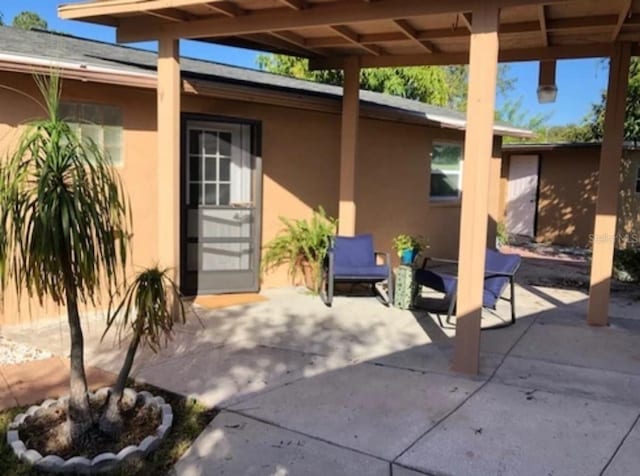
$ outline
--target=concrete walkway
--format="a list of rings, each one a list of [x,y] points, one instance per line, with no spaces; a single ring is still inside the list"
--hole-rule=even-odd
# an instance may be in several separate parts
[[[520,318],[514,327],[482,333],[481,377],[470,379],[448,372],[453,331],[440,329],[429,316],[387,308],[371,298],[337,298],[332,308],[326,308],[318,298],[291,289],[268,292],[269,302],[200,313],[202,325],[193,319],[161,354],[143,353],[136,369],[136,377],[223,409],[174,468],[179,475],[374,475],[415,476],[424,474],[477,475],[636,475],[640,460],[640,306],[627,300],[615,300],[611,307],[612,327],[595,329],[584,325],[586,302],[583,292],[526,286],[517,288]],[[85,330],[89,363],[107,370],[116,370],[124,351],[111,342],[99,343],[101,324],[90,320]],[[55,352],[64,351],[67,338],[62,327],[57,324],[3,330],[4,334]]]

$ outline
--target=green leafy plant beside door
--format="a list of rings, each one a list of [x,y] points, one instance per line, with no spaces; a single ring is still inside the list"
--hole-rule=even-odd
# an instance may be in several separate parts
[[[336,234],[337,226],[337,220],[327,215],[322,206],[313,212],[311,219],[292,219],[280,217],[283,228],[272,241],[265,245],[262,263],[263,273],[283,265],[287,265],[290,278],[295,281],[301,274],[304,278],[305,285],[314,292],[319,292],[321,281],[321,267],[326,255],[330,242],[330,238]]]

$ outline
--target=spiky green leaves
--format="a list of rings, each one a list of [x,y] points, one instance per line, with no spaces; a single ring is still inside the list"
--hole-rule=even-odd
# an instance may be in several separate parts
[[[119,177],[97,145],[92,140],[80,140],[70,126],[58,114],[61,86],[59,78],[54,74],[48,77],[35,77],[47,109],[47,118],[30,122],[26,127],[15,148],[0,166],[0,223],[4,232],[0,240],[0,279],[3,291],[9,278],[13,279],[18,291],[24,290],[42,303],[47,295],[57,304],[65,304],[66,290],[72,288],[80,301],[94,303],[104,289],[114,293],[124,277],[131,224],[128,201]]]

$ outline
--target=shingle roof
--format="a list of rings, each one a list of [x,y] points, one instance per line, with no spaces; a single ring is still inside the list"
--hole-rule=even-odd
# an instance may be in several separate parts
[[[157,54],[150,51],[57,33],[33,30],[29,31],[0,25],[0,53],[53,61],[61,61],[90,66],[102,67],[124,72],[154,73],[156,68]],[[342,95],[342,87],[308,81],[251,69],[221,64],[214,62],[190,58],[181,58],[181,68],[183,76],[205,78],[210,81],[281,90],[288,92],[340,99]],[[424,115],[426,119],[439,123],[444,127],[461,128],[466,124],[465,114],[457,111],[395,96],[363,90],[361,94],[361,101],[376,106],[390,108],[410,114]],[[495,133],[507,135],[528,135],[529,131],[502,123],[495,123]]]

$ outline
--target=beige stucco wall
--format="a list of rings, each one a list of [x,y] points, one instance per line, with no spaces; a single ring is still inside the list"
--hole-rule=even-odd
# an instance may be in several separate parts
[[[153,264],[156,256],[156,223],[157,211],[155,205],[156,190],[155,169],[156,142],[155,137],[155,109],[149,106],[156,100],[153,92],[107,85],[98,85],[74,81],[63,81],[63,100],[113,105],[121,108],[123,115],[123,166],[117,167],[131,200],[133,219],[132,267],[138,267]],[[5,155],[20,135],[20,126],[33,119],[43,117],[44,111],[35,101],[6,88],[18,89],[32,98],[41,100],[32,76],[2,72],[0,78],[0,154]],[[4,306],[0,313],[0,324],[9,324],[37,318],[58,316],[63,311],[49,302],[42,309],[24,296],[18,308],[15,293],[7,291]]]
[[[356,190],[357,232],[373,232],[377,249],[391,251],[392,237],[400,233],[422,234],[430,239],[430,255],[453,257],[457,256],[460,203],[429,203],[430,144],[435,140],[463,140],[464,132],[367,118],[362,118],[360,129]],[[237,118],[261,122],[261,152],[263,168],[262,244],[269,242],[281,228],[279,217],[302,218],[311,216],[312,210],[321,204],[332,216],[337,216],[339,175],[340,114],[191,95],[184,95],[182,105],[183,112],[212,115],[218,119]],[[156,161],[155,112],[156,104],[155,91],[97,84],[66,81],[64,85],[64,99],[114,105],[122,108],[124,124],[124,165],[119,169],[132,202],[134,221],[133,266],[152,264],[157,256]],[[38,108],[21,95],[0,88],[0,150],[4,150],[18,125],[41,114]],[[29,75],[1,73],[0,83],[36,95],[33,81]],[[283,269],[263,277],[263,288],[290,284]],[[0,319],[0,324],[16,322],[15,305],[9,299]],[[61,310],[48,308],[44,310],[33,309],[32,317],[61,315]]]
[[[636,182],[637,172],[640,167],[640,150],[626,150],[624,156],[622,167],[621,186],[618,209],[617,238],[618,245],[624,247],[640,247],[640,194],[636,194]]]
[[[572,149],[544,153],[541,157],[537,231],[537,241],[551,242],[563,245],[586,246],[589,241],[589,235],[593,233],[599,156],[598,149]]]
[[[590,247],[594,228],[600,154],[599,146],[589,147],[561,148],[554,150],[544,150],[532,153],[539,154],[541,162],[537,215],[536,241],[568,246]],[[635,177],[636,169],[640,164],[640,152],[627,150],[624,154],[621,182],[618,214],[617,247],[630,245],[640,237],[640,196],[635,193]],[[502,217],[506,212],[506,201],[508,194],[508,170],[510,153],[505,153],[502,174]]]

